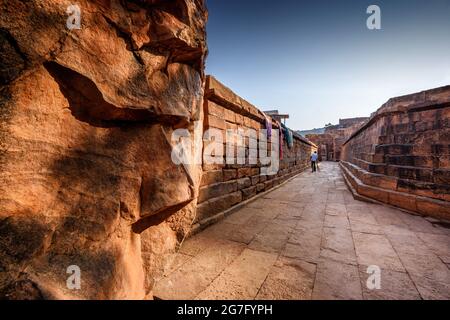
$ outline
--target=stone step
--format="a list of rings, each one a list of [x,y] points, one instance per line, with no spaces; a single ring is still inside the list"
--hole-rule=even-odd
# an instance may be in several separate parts
[[[385,144],[383,145],[379,145],[375,146],[375,154],[380,154],[387,155],[385,154],[394,155],[401,155],[412,154],[413,149],[414,145],[412,144]]]
[[[440,156],[442,157],[430,155],[426,156],[422,155],[384,155],[384,162],[389,165],[397,165],[408,166],[421,167],[434,168],[449,167],[450,160],[450,156]]]
[[[356,176],[366,184],[370,185],[409,193],[441,200],[450,201],[450,170],[446,169],[432,170],[432,181],[422,181],[410,179],[410,176],[406,175],[407,178],[385,174],[381,168],[377,173],[373,166],[360,160],[360,161],[354,164],[351,164],[344,162],[348,168]],[[365,165],[365,166],[358,165],[358,163]],[[385,171],[391,170],[390,168]]]
[[[366,161],[370,163],[379,164],[384,164],[384,156],[383,154],[365,153],[361,153],[358,158],[362,160]]]
[[[398,207],[406,210],[415,212],[440,219],[450,219],[450,202],[417,195],[390,189],[367,184],[367,179],[362,180],[360,177],[364,177],[368,173],[361,172],[357,173],[362,169],[359,169],[352,164],[342,161],[340,163],[345,179],[354,195],[357,198],[361,198],[361,200],[373,200],[374,202],[383,203]]]
[[[411,133],[407,134],[405,134],[387,135],[379,136],[378,143],[382,145],[389,144],[408,144],[414,141],[414,138],[417,137],[417,134]]]
[[[416,134],[416,135],[435,131],[442,130],[450,128],[450,123],[448,119],[443,118],[438,120],[424,121],[425,120],[417,121],[412,121],[414,122],[409,121],[404,123],[400,123],[392,125],[383,126],[381,130],[381,135],[386,136],[395,135],[412,134]]]
[[[432,167],[423,167],[403,165],[399,165],[388,163],[373,163],[362,159],[354,158],[354,163],[362,169],[371,173],[385,175],[395,177],[402,179],[406,179],[415,180],[422,182],[450,183],[449,174],[449,169],[444,168],[440,169],[435,169]],[[441,159],[444,161],[448,161],[448,159]]]
[[[432,141],[439,141],[445,143],[450,143],[450,129],[439,129],[437,130],[431,130],[424,132],[411,132],[399,134],[383,135],[379,136],[378,143],[383,145],[386,144],[412,144],[421,143],[421,141],[425,142]]]

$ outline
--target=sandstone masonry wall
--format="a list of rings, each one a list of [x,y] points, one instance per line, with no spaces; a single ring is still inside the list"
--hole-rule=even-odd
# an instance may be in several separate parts
[[[341,164],[347,179],[356,193],[362,196],[425,215],[450,219],[450,86],[449,86],[391,99],[376,112],[367,123],[354,133],[346,142],[343,147]]]
[[[310,154],[317,149],[315,145],[299,135],[295,134],[293,147],[289,148],[285,139],[283,139],[283,157],[280,162],[280,171],[275,175],[261,175],[261,163],[249,165],[248,157],[245,165],[231,164],[215,165],[203,164],[204,171],[200,189],[195,229],[203,228],[221,218],[226,210],[263,192],[267,191],[304,170],[310,166]],[[226,129],[253,129],[257,131],[266,129],[265,124],[265,118],[262,112],[248,102],[238,96],[210,75],[206,82],[204,107],[205,129],[213,128],[221,130],[225,134]],[[245,154],[249,155],[249,144],[247,138],[244,146],[236,144],[236,146],[245,148]],[[279,129],[278,124],[271,119],[273,129]],[[268,151],[272,146],[268,144]],[[226,154],[224,141],[224,154]]]

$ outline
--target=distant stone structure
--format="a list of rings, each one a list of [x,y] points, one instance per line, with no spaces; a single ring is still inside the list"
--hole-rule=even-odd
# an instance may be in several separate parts
[[[391,99],[376,112],[372,116],[369,121],[353,133],[343,145],[341,165],[346,178],[352,190],[356,196],[392,205],[410,211],[438,218],[450,219],[450,86],[444,87],[404,96]]]
[[[356,118],[340,119],[339,124],[337,125],[325,127],[323,134],[307,134],[306,138],[314,143],[318,146],[319,154],[319,161],[339,161],[341,157],[341,149],[343,144],[350,135],[365,122],[370,118],[359,117],[361,118]]]

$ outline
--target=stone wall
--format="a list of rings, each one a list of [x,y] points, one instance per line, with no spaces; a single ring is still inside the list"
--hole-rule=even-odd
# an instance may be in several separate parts
[[[325,133],[333,136],[333,161],[340,161],[341,159],[342,146],[351,135],[370,118],[362,118],[360,117],[358,118],[340,119],[338,126],[334,126],[326,128]]]
[[[203,164],[204,171],[200,189],[198,210],[195,229],[201,229],[223,217],[225,211],[234,206],[274,187],[304,170],[310,166],[310,155],[317,149],[315,145],[299,135],[295,134],[293,147],[289,148],[285,139],[283,139],[283,156],[280,162],[279,171],[273,175],[261,175],[261,168],[265,167],[258,161],[255,165],[250,164],[249,157],[246,158],[246,164],[228,163],[224,160],[224,164],[215,165]],[[212,128],[221,130],[225,134],[226,129],[252,129],[258,131],[265,130],[265,117],[262,112],[248,102],[238,96],[214,78],[208,75],[206,83],[204,108],[205,122],[205,130]],[[243,144],[236,143],[236,148],[244,148],[247,157],[251,148],[248,137]],[[273,129],[279,129],[279,124],[268,117],[272,123]],[[226,155],[225,141],[223,141],[224,155]],[[271,147],[270,142],[267,147],[270,153]]]
[[[329,126],[325,128],[325,132],[322,134],[314,134],[306,135],[306,138],[311,141],[318,146],[319,152],[319,161],[339,161],[341,158],[341,154],[342,146],[345,142],[351,135],[354,132],[363,124],[370,118],[359,117],[357,118],[340,119],[338,125]]]
[[[309,134],[305,137],[312,142],[317,145],[319,157],[319,161],[334,161],[335,157],[334,148],[334,136],[330,134]]]
[[[442,218],[450,219],[450,86],[449,86],[391,99],[376,112],[367,123],[353,134],[346,142],[343,147],[342,166],[344,173],[354,192],[362,197],[371,199],[424,215]]]
[[[80,29],[68,29],[66,22],[71,1],[53,0],[36,1],[0,0],[0,299],[141,299],[150,294],[154,280],[163,270],[166,260],[189,231],[194,217],[202,169],[200,165],[189,168],[175,165],[171,158],[172,149],[171,132],[181,127],[193,133],[195,121],[202,121],[203,114],[204,62],[206,51],[205,27],[207,14],[203,0],[145,1],[93,0],[77,0],[81,15]],[[81,290],[68,287],[67,280],[74,267],[81,271]]]

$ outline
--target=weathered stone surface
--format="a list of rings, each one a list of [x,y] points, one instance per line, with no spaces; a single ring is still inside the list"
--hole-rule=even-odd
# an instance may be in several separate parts
[[[430,249],[433,252],[446,264],[450,264],[450,235],[443,235],[424,233],[418,233],[418,236]]]
[[[251,180],[250,178],[246,177],[247,178],[242,178],[238,180],[237,179],[238,189],[241,190],[250,187],[252,185]]]
[[[338,227],[339,228],[331,228],[327,227],[323,229],[322,247],[321,252],[321,256],[328,259],[333,260],[347,264],[356,264],[357,261],[353,242],[352,235],[350,230]]]
[[[366,234],[354,232],[353,236],[357,258],[359,264],[367,266],[376,265],[382,268],[394,271],[405,272],[405,270],[398,256],[386,237],[379,235]]]
[[[258,175],[259,176],[255,176],[251,177],[251,181],[253,186],[257,185],[260,181],[260,176]]]
[[[303,260],[314,263],[317,263],[318,259],[320,255],[320,251],[322,238],[322,227],[312,227],[312,228],[303,226],[303,227],[295,229],[290,236],[288,243],[284,252],[283,253],[284,256]]]
[[[198,201],[200,203],[210,199],[220,197],[220,196],[235,192],[242,188],[242,187],[239,186],[239,181],[230,181],[228,182],[220,183],[212,185],[207,186],[200,189]]]
[[[205,186],[222,182],[223,180],[223,174],[222,170],[216,170],[212,171],[204,172],[201,183],[202,188],[204,186]]]
[[[316,269],[316,265],[297,260],[284,258],[279,258],[272,269],[256,297],[256,300],[310,300],[312,292]]]
[[[289,235],[290,230],[284,225],[272,221],[272,223],[266,226],[266,228],[256,236],[254,240],[250,243],[249,248],[255,250],[269,252],[280,252],[286,245]]]
[[[312,298],[315,300],[362,300],[362,292],[358,269],[357,266],[350,265],[326,259],[322,259],[317,266],[317,273]]]
[[[169,276],[161,278],[157,283],[154,289],[154,293],[155,297],[165,300],[188,300],[193,299],[205,289],[221,272],[224,266],[231,264],[243,251],[244,247],[238,243],[227,241],[213,241],[211,246],[200,254],[196,256],[196,259],[192,259]]]
[[[261,252],[245,249],[239,257],[227,268],[223,272],[210,286],[196,297],[200,300],[221,300],[225,299],[234,300],[251,300],[255,299],[259,289],[265,280],[277,258],[276,254]]]
[[[243,200],[245,200],[249,199],[253,197],[257,194],[257,187],[255,186],[253,186],[242,190]]]
[[[201,221],[227,209],[237,204],[242,201],[242,192],[238,191],[227,195],[209,200],[200,204],[197,208],[197,216],[196,221]]]
[[[238,170],[238,178],[248,177],[252,175],[252,171],[251,168],[241,168],[239,169]]]
[[[224,172],[223,173],[224,181],[227,181],[237,179],[237,169],[226,169],[222,171]]]
[[[170,2],[77,1],[81,11],[81,29],[69,30],[66,26],[68,4],[47,0],[43,1],[0,1],[0,34],[0,92],[0,270],[0,296],[8,298],[87,299],[142,299],[150,292],[154,277],[164,268],[165,256],[173,252],[178,242],[186,235],[195,215],[195,206],[201,175],[201,166],[176,166],[171,158],[174,141],[170,138],[174,129],[185,128],[192,134],[195,120],[202,120],[206,13],[203,1],[183,0]],[[70,290],[66,287],[67,267],[77,265],[82,273],[82,290]]]
[[[362,265],[359,268],[361,281],[361,285],[364,299],[371,300],[421,300],[421,297],[412,281],[407,273],[399,272],[381,268],[381,288],[369,289],[367,284],[371,273],[367,273],[369,267]]]

